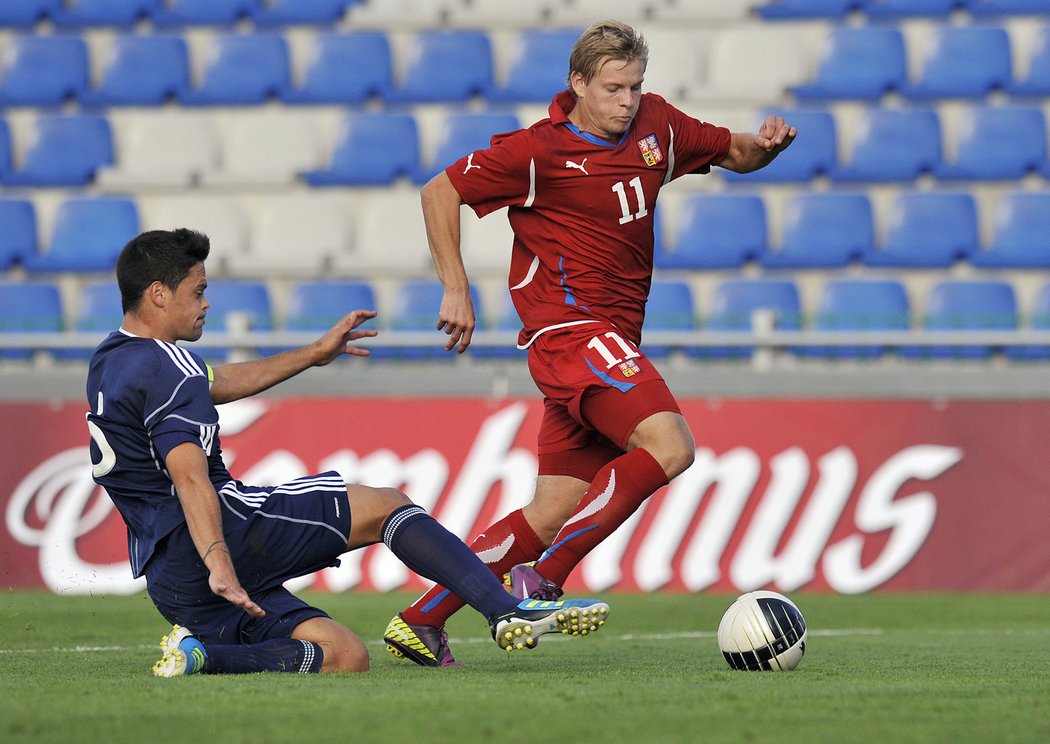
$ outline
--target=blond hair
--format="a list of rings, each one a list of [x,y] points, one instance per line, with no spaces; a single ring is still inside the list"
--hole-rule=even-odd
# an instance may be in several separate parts
[[[648,45],[644,37],[629,25],[613,20],[603,20],[592,24],[577,40],[570,54],[569,63],[570,87],[572,73],[576,72],[582,75],[584,82],[589,82],[598,72],[603,62],[609,59],[621,60],[625,62],[640,60],[644,71],[648,58]]]

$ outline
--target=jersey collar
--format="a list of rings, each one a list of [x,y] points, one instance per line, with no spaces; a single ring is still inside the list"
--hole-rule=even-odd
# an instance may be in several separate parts
[[[630,128],[621,136],[620,140],[614,143],[587,132],[581,132],[578,127],[569,120],[568,114],[575,107],[576,101],[572,94],[568,89],[557,94],[549,108],[548,112],[553,125],[563,125],[578,137],[594,145],[613,148],[618,146],[624,142],[628,135]]]

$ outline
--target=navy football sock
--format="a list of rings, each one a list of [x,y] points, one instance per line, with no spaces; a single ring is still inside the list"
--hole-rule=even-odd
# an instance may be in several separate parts
[[[468,546],[417,505],[406,505],[393,511],[382,528],[382,540],[406,566],[420,575],[450,589],[468,604],[490,620],[513,611],[517,605],[517,600],[505,590],[501,582]]]
[[[204,647],[207,657],[203,670],[196,670],[197,673],[218,674],[238,674],[268,671],[298,673],[319,673],[323,660],[323,649],[318,645],[308,641],[290,638],[278,638],[257,643],[240,645],[228,644],[209,644]]]

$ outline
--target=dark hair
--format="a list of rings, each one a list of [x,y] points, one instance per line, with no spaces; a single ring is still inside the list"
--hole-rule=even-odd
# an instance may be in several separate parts
[[[205,261],[210,253],[210,242],[208,236],[184,227],[169,231],[159,230],[143,232],[125,245],[117,260],[116,271],[123,312],[127,313],[137,309],[147,288],[156,280],[174,291],[194,266]]]

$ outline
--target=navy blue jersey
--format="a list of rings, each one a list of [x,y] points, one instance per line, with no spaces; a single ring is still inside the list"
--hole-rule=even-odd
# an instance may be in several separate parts
[[[140,576],[157,543],[186,520],[164,461],[169,452],[177,446],[189,441],[201,447],[209,459],[209,477],[217,490],[232,479],[222,460],[218,435],[218,413],[210,397],[210,370],[199,356],[182,347],[156,339],[137,337],[122,330],[111,333],[97,348],[91,360],[87,380],[88,422],[93,478],[111,497],[127,525],[131,566],[135,577]]]

